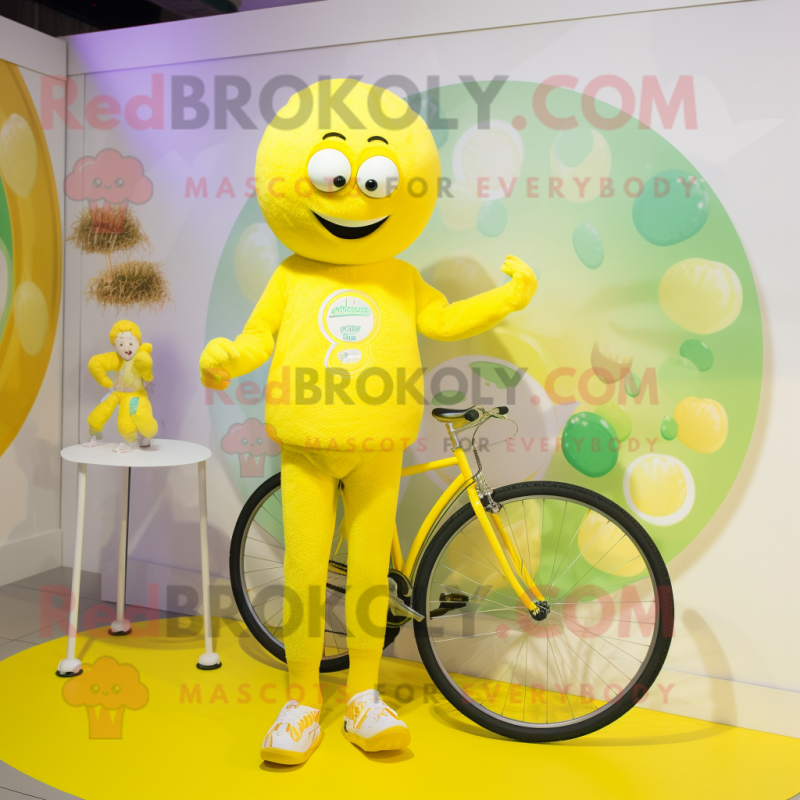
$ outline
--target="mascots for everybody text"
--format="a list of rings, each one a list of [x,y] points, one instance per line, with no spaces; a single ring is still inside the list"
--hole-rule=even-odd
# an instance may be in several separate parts
[[[381,587],[380,597],[370,605],[370,619],[386,621],[390,548],[397,504],[403,451],[416,437],[424,408],[411,391],[398,392],[398,385],[421,368],[417,334],[448,342],[479,334],[529,303],[538,285],[533,271],[516,257],[508,256],[501,268],[511,280],[483,294],[453,304],[423,280],[415,267],[396,258],[422,233],[433,211],[439,189],[440,167],[436,145],[426,124],[403,100],[388,91],[349,80],[341,117],[329,99],[344,81],[320,82],[294,95],[267,128],[256,156],[256,190],[263,213],[274,234],[294,253],[276,269],[242,333],[233,341],[218,337],[207,344],[199,363],[204,386],[224,390],[231,379],[256,369],[272,357],[269,381],[290,387],[279,403],[267,396],[266,419],[280,444],[285,542],[285,586],[302,598],[323,597],[334,529],[337,497],[341,483],[348,529],[348,589],[345,597],[350,665],[343,736],[366,751],[400,749],[410,743],[410,730],[375,690],[385,634],[376,624],[365,626],[357,613],[358,600],[369,588]],[[262,759],[287,764],[303,763],[321,743],[319,667],[323,648],[324,608],[305,608],[302,625],[284,635],[290,683],[302,687],[301,702],[290,700],[281,710],[262,743]],[[317,375],[319,397],[301,385]]]

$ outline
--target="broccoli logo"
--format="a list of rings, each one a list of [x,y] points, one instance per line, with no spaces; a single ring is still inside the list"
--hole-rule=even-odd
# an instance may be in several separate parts
[[[63,698],[70,705],[76,707],[85,706],[89,721],[89,739],[122,739],[123,716],[126,708],[132,711],[141,709],[148,702],[149,694],[147,687],[140,682],[138,670],[130,664],[120,664],[113,657],[105,656],[100,658],[92,664],[83,664],[83,673],[68,680],[63,686]]]

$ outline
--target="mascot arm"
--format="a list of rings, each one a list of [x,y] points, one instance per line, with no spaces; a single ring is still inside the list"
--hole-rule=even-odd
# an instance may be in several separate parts
[[[140,347],[133,359],[135,367],[139,375],[144,381],[149,382],[153,381],[153,376],[152,369],[153,363],[151,355],[152,349],[152,345],[148,343],[143,343]]]
[[[273,275],[244,328],[243,332],[233,341],[223,338],[217,338],[210,341],[202,353],[200,360],[201,383],[208,388],[223,390],[227,387],[231,379],[253,371],[265,363],[271,355],[282,318],[285,305],[285,290],[282,270],[280,266]]]
[[[462,339],[484,332],[505,318],[509,313],[525,308],[537,290],[537,279],[532,269],[515,256],[507,256],[501,271],[512,277],[510,281],[501,286],[473,297],[450,304],[442,293],[430,286],[419,276],[416,288],[417,320],[418,331],[429,338],[446,341]]]
[[[121,360],[117,353],[112,352],[100,354],[91,357],[88,363],[88,369],[92,377],[102,386],[109,389],[113,387],[114,383],[107,375],[108,371],[119,369]]]

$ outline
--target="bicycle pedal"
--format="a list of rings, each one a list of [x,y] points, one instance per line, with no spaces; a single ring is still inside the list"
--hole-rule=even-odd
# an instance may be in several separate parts
[[[450,611],[458,610],[466,607],[469,600],[465,594],[455,592],[453,593],[441,593],[439,598],[440,604],[438,608],[432,610],[431,615],[433,617],[443,616]]]
[[[468,602],[468,597],[464,594],[456,592],[452,593],[441,593],[439,598],[440,602],[439,608],[445,608],[448,610],[454,610],[464,608]]]

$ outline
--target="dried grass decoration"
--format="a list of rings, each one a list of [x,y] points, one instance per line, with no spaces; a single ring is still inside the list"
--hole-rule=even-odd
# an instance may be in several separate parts
[[[140,310],[161,310],[167,302],[172,300],[168,282],[159,263],[135,258],[112,262],[111,255],[116,253],[143,254],[150,250],[150,242],[140,222],[128,205],[97,204],[92,203],[89,208],[84,209],[73,223],[72,232],[67,241],[86,254],[101,254],[105,256],[107,266],[98,275],[90,280],[87,289],[87,301],[94,299],[103,310],[111,306],[116,310],[138,306]]]
[[[109,307],[116,309],[137,306],[141,309],[160,310],[171,300],[169,285],[159,264],[150,261],[138,260],[130,260],[115,264],[89,281],[87,294],[89,299],[94,299],[103,310]]]

